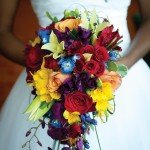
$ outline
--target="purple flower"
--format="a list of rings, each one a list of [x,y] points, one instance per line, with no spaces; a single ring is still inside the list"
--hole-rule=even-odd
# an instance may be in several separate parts
[[[60,120],[58,121],[62,124],[64,124],[66,121],[63,116],[64,109],[65,111],[64,104],[61,102],[57,102],[52,106],[51,111],[52,109],[52,115],[51,120]]]
[[[79,74],[76,74],[76,78],[82,80],[86,81],[85,82],[89,80],[90,78],[90,74],[86,72],[83,72]]]
[[[90,89],[96,88],[97,86],[97,78],[95,76],[94,78],[90,78],[87,83],[87,87]]]
[[[58,38],[60,42],[63,41],[65,42],[65,47],[67,47],[72,43],[73,43],[74,40],[70,37],[70,32],[69,27],[68,29],[67,27],[65,32],[61,32],[55,29],[54,32]]]
[[[73,76],[67,80],[61,85],[59,89],[59,93],[64,96],[65,95],[74,91],[79,91],[84,92],[88,89],[92,89],[97,87],[97,83],[96,82],[97,78],[95,77],[96,78],[91,78],[89,74],[85,72],[80,73],[82,74],[71,75]]]
[[[72,150],[68,147],[63,147],[62,150]]]
[[[89,44],[90,38],[92,34],[92,31],[90,30],[85,29],[79,26],[78,29],[78,36],[82,42],[82,43],[86,45],[87,44]]]
[[[66,139],[67,135],[67,129],[65,128],[57,128],[49,127],[48,131],[47,132],[47,133],[51,138],[57,140],[61,140],[59,141]]]
[[[79,139],[77,142],[77,146],[78,150],[82,150],[83,148],[83,140],[84,139],[80,138]]]

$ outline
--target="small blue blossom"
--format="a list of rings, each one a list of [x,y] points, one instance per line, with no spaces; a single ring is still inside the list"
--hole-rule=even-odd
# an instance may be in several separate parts
[[[110,51],[109,54],[110,60],[114,61],[118,60],[119,56],[118,52],[116,51]]]
[[[74,56],[65,58],[61,58],[59,62],[59,64],[61,67],[61,69],[62,73],[67,74],[68,74],[72,73],[75,66],[75,63],[78,58],[79,60],[79,57],[75,55]]]
[[[81,115],[81,119],[84,123],[86,121],[85,118],[86,120],[85,115]]]
[[[86,124],[87,123],[95,125],[97,125],[97,120],[91,118],[89,113],[85,113],[87,114],[81,115],[81,118],[82,122]]]
[[[82,131],[83,133],[87,131],[87,125],[83,123],[82,122],[82,127],[81,125]]]
[[[53,120],[50,122],[50,126],[57,128],[61,128],[62,127],[61,123],[57,120]]]
[[[96,125],[97,125],[97,120],[93,119],[91,120],[91,124]]]
[[[86,112],[85,117],[90,117],[90,115],[91,114],[87,113]]]
[[[80,56],[74,55],[72,58],[72,59],[75,63],[77,59],[78,61],[80,58]]]
[[[42,29],[38,31],[38,35],[41,39],[43,44],[45,44],[49,42],[50,31],[49,30],[45,30],[44,28],[44,30]]]
[[[84,146],[87,150],[88,149],[90,148],[89,143],[88,141],[84,141]]]
[[[85,121],[86,119],[86,122],[91,123],[92,121],[93,120],[89,117],[86,117]]]

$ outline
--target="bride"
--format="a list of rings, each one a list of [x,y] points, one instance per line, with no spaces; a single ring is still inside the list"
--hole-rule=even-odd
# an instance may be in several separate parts
[[[142,58],[147,53],[150,48],[150,0],[139,0],[140,2],[143,18],[143,24],[131,44],[128,31],[126,19],[128,6],[130,5],[130,0],[107,0],[107,2],[104,0],[47,0],[31,0],[32,5],[41,26],[45,26],[50,24],[50,20],[45,16],[45,12],[49,10],[52,14],[61,18],[64,10],[75,3],[83,4],[89,11],[95,8],[99,11],[99,15],[106,14],[109,16],[110,22],[112,22],[116,28],[119,28],[120,32],[123,36],[124,41],[122,44],[123,52],[124,50],[123,57],[118,63],[124,63],[130,68],[127,76],[123,80],[123,84],[116,94],[116,111],[114,115],[110,117],[107,123],[105,124],[99,122],[98,129],[98,134],[101,144],[102,150],[150,150],[150,108],[149,110],[150,102],[149,88],[150,82],[150,70]],[[26,85],[25,80],[26,74],[24,70],[18,79],[6,101],[0,113],[0,150],[21,150],[22,144],[26,142],[25,134],[27,130],[33,126],[33,123],[28,122],[24,115],[22,113],[28,105],[31,89]],[[1,0],[0,5],[0,49],[2,54],[6,57],[24,66],[24,56],[23,51],[24,47],[21,41],[15,38],[11,31],[11,26],[13,22],[13,18],[17,5],[18,0]],[[38,133],[37,132],[39,139],[43,145],[43,147],[41,147],[33,141],[31,144],[31,150],[46,150],[48,146],[52,146],[53,142],[47,135],[45,130],[40,129]],[[95,133],[91,131],[90,136],[87,136],[91,146],[89,150],[98,150],[98,144]]]

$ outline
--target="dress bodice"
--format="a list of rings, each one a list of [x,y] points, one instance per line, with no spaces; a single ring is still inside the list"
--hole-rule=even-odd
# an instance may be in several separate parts
[[[121,36],[122,34],[123,36],[123,41],[124,41],[121,46],[123,47],[123,53],[127,53],[127,49],[128,45],[129,47],[130,39],[128,31],[127,22],[126,20],[128,7],[130,4],[130,0],[107,0],[107,2],[104,1],[106,0],[60,0],[44,0],[46,1],[38,0],[31,0],[31,2],[33,9],[37,16],[40,25],[45,27],[46,26],[50,24],[51,22],[47,16],[46,15],[46,11],[50,12],[51,14],[60,18],[63,16],[63,13],[65,9],[77,8],[82,9],[84,7],[89,10],[91,10],[96,9],[100,17],[101,16],[108,17],[111,23],[114,25],[115,29],[119,28]]]

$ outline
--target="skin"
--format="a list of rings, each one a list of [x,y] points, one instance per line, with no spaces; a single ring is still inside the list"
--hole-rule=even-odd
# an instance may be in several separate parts
[[[19,64],[24,65],[25,65],[23,51],[24,47],[23,43],[16,38],[13,34],[12,31],[12,27],[13,19],[15,15],[16,10],[18,5],[19,0],[0,0],[0,53],[6,57],[7,58]],[[129,48],[130,52],[125,56],[118,61],[117,63],[122,63],[128,66],[128,68],[132,67],[138,60],[147,54],[150,49],[150,10],[149,8],[150,4],[150,0],[139,0],[139,3],[141,8],[143,20],[142,26],[141,26],[131,44]],[[5,44],[8,43],[10,44]]]

